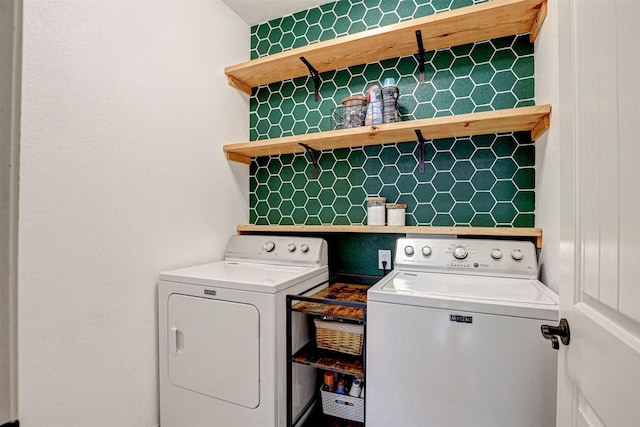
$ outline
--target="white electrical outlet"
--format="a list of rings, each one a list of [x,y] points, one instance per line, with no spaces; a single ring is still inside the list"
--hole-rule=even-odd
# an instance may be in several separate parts
[[[390,270],[391,268],[391,250],[378,250],[378,267],[379,269],[383,269]],[[383,266],[383,261],[386,261],[386,266]]]

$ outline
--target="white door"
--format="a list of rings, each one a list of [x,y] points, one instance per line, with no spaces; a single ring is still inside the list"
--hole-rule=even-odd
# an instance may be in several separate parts
[[[640,35],[639,30],[640,0],[562,0],[555,3],[558,10],[560,88],[559,123],[561,127],[561,212],[563,269],[560,288],[561,316],[569,320],[571,340],[568,346],[561,346],[559,355],[558,426],[602,426],[619,427],[640,425],[640,142],[636,131],[640,119]]]

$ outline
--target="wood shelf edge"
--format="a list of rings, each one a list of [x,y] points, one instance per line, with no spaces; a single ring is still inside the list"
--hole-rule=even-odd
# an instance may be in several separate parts
[[[547,114],[535,125],[531,131],[531,137],[532,143],[536,141],[549,129],[550,125],[550,116],[551,115]]]
[[[280,232],[291,233],[367,233],[390,234],[413,234],[436,235],[481,236],[494,237],[524,237],[534,239],[537,248],[542,248],[542,229],[525,227],[479,227],[453,226],[449,227],[437,226],[379,226],[357,225],[249,225],[237,225],[237,234],[247,234],[259,232],[274,233]]]
[[[239,154],[232,152],[227,152],[229,151],[225,152],[225,153],[227,160],[233,161],[245,164],[250,165],[251,163],[252,158],[250,157]]]
[[[228,75],[228,84],[232,87],[244,93],[249,96],[253,95],[252,94],[252,87],[231,75]]]
[[[535,42],[547,15],[547,1],[545,0],[540,4],[539,9],[530,31],[530,35],[529,39],[531,43]]]

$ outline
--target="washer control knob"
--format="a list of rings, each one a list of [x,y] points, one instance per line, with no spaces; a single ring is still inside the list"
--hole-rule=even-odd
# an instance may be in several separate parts
[[[424,246],[422,249],[422,253],[424,257],[431,255],[432,253],[432,249],[428,246]]]
[[[523,252],[519,249],[515,249],[512,253],[512,258],[517,261],[518,261],[522,260],[524,256]]]
[[[404,251],[407,256],[413,256],[414,254],[414,248],[411,246],[405,246]]]
[[[456,246],[453,251],[453,256],[457,259],[464,259],[466,258],[468,254],[467,249],[463,246]]]
[[[275,248],[275,243],[271,241],[266,241],[263,247],[263,249],[267,252],[272,252]]]
[[[296,249],[296,245],[294,243],[290,243],[287,248],[288,248],[289,253],[290,252],[294,252]]]
[[[300,245],[300,248],[301,252],[306,253],[310,250],[309,249],[308,245],[303,243],[303,244]]]
[[[502,258],[503,254],[501,250],[499,249],[493,249],[491,253],[491,256],[492,258],[497,260]]]

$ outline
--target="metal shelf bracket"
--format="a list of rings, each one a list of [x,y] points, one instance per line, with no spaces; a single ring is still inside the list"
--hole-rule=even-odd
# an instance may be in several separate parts
[[[318,102],[319,98],[319,89],[321,84],[321,80],[318,71],[307,61],[305,57],[300,57],[300,60],[306,65],[313,80],[314,86],[314,98],[315,102]]]
[[[420,173],[424,173],[424,164],[425,160],[424,156],[425,148],[425,143],[426,141],[423,136],[420,130],[416,128],[415,132],[417,136],[419,144],[419,171]]]
[[[415,32],[418,49],[417,56],[418,61],[419,77],[419,83],[424,85],[425,81],[425,67],[426,57],[422,39],[421,30],[416,30]]]
[[[321,153],[321,151],[315,149],[303,143],[298,144],[305,148],[307,153],[311,158],[314,167],[313,172],[313,179],[317,179],[318,177],[319,158]]]

